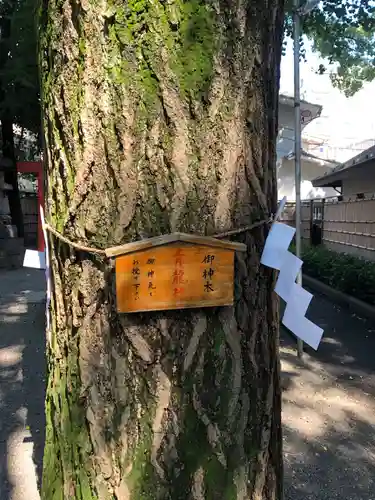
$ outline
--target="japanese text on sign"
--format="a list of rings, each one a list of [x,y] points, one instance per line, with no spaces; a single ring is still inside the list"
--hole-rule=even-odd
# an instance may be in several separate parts
[[[233,297],[234,252],[230,250],[199,245],[179,244],[173,244],[149,249],[116,258],[116,274],[117,302],[119,312],[129,312],[215,306],[233,305]]]

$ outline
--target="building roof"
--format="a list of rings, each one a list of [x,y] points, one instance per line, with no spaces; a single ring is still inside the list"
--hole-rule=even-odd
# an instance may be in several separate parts
[[[302,99],[300,102],[301,104],[301,117],[305,125],[321,115],[323,107],[317,104],[311,103]],[[279,105],[285,105],[294,108],[294,96],[283,94],[279,94]]]
[[[375,146],[372,146],[345,162],[339,165],[329,172],[315,179],[314,179],[312,183],[314,187],[322,187],[329,186],[336,187],[340,186],[343,175],[349,170],[359,166],[363,166],[368,163],[375,160]]]

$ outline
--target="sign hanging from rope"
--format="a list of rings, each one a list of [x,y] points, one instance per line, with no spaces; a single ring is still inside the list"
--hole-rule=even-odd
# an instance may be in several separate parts
[[[191,308],[226,306],[233,306],[234,296],[234,255],[236,250],[245,252],[247,248],[245,244],[219,240],[214,238],[180,233],[175,233],[130,244],[112,250],[110,255],[116,258],[116,284],[117,310],[124,313]]]
[[[116,283],[118,311],[127,313],[145,311],[233,305],[234,285],[234,251],[246,251],[246,245],[229,241],[220,241],[220,238],[236,235],[253,229],[273,221],[261,258],[261,264],[279,271],[275,291],[286,303],[286,308],[281,322],[297,336],[313,348],[317,350],[324,331],[305,317],[313,296],[295,282],[303,262],[288,251],[296,229],[278,221],[287,203],[284,196],[274,217],[260,221],[248,226],[209,237],[178,233],[161,236],[106,249],[92,248],[69,240],[45,222],[42,210],[41,215],[47,250],[48,244],[45,231],[49,231],[65,243],[77,249],[116,259]],[[51,293],[51,283],[48,252],[26,250],[24,262],[24,266],[42,269],[46,269],[47,289],[47,310]]]

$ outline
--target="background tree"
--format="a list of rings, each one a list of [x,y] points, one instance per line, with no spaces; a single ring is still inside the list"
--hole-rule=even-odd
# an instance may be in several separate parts
[[[1,109],[8,109],[13,118],[15,125],[39,135],[41,128],[41,115],[39,93],[39,82],[37,58],[36,13],[37,4],[36,0],[13,0],[7,3],[2,2],[3,9],[8,4],[8,18],[10,27],[9,31],[10,35],[4,47],[7,55],[3,68],[0,75],[4,91],[3,98],[0,103]]]
[[[375,76],[375,3],[368,0],[324,0],[307,16],[303,17],[303,32],[313,44],[313,50],[317,52],[330,62],[335,64],[335,69],[330,72],[332,84],[342,90],[347,97],[351,96],[363,87],[363,83],[372,81]],[[287,36],[292,36],[292,0],[287,0],[286,32]],[[325,64],[321,64],[316,70],[322,74],[327,71]]]
[[[3,157],[10,165],[5,171],[5,182],[13,187],[8,194],[12,222],[17,226],[19,236],[23,236],[23,220],[18,185],[14,132],[14,124],[40,135],[40,113],[39,90],[36,42],[35,7],[35,0],[4,0],[0,6],[0,25],[1,29],[0,48],[0,113],[2,136],[2,149]]]
[[[0,109],[1,132],[2,146],[2,166],[6,167],[4,171],[4,179],[6,184],[10,185],[12,189],[8,193],[9,208],[12,222],[17,228],[18,232],[18,236],[22,237],[24,232],[23,225],[23,218],[19,192],[16,161],[14,145],[13,116],[8,106],[4,105],[6,93],[6,83],[4,78],[0,78],[0,102],[3,104]],[[11,2],[6,1],[1,4],[0,33],[0,71],[3,71],[9,57],[9,49],[11,38],[11,16],[15,5]]]

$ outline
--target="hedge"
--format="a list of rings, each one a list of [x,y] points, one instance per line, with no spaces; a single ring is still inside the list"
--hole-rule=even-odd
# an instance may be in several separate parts
[[[375,305],[375,262],[368,261],[348,254],[334,252],[321,245],[320,246],[304,247],[302,251],[303,265],[303,273],[311,277],[319,280],[335,289],[357,298],[370,304]]]

